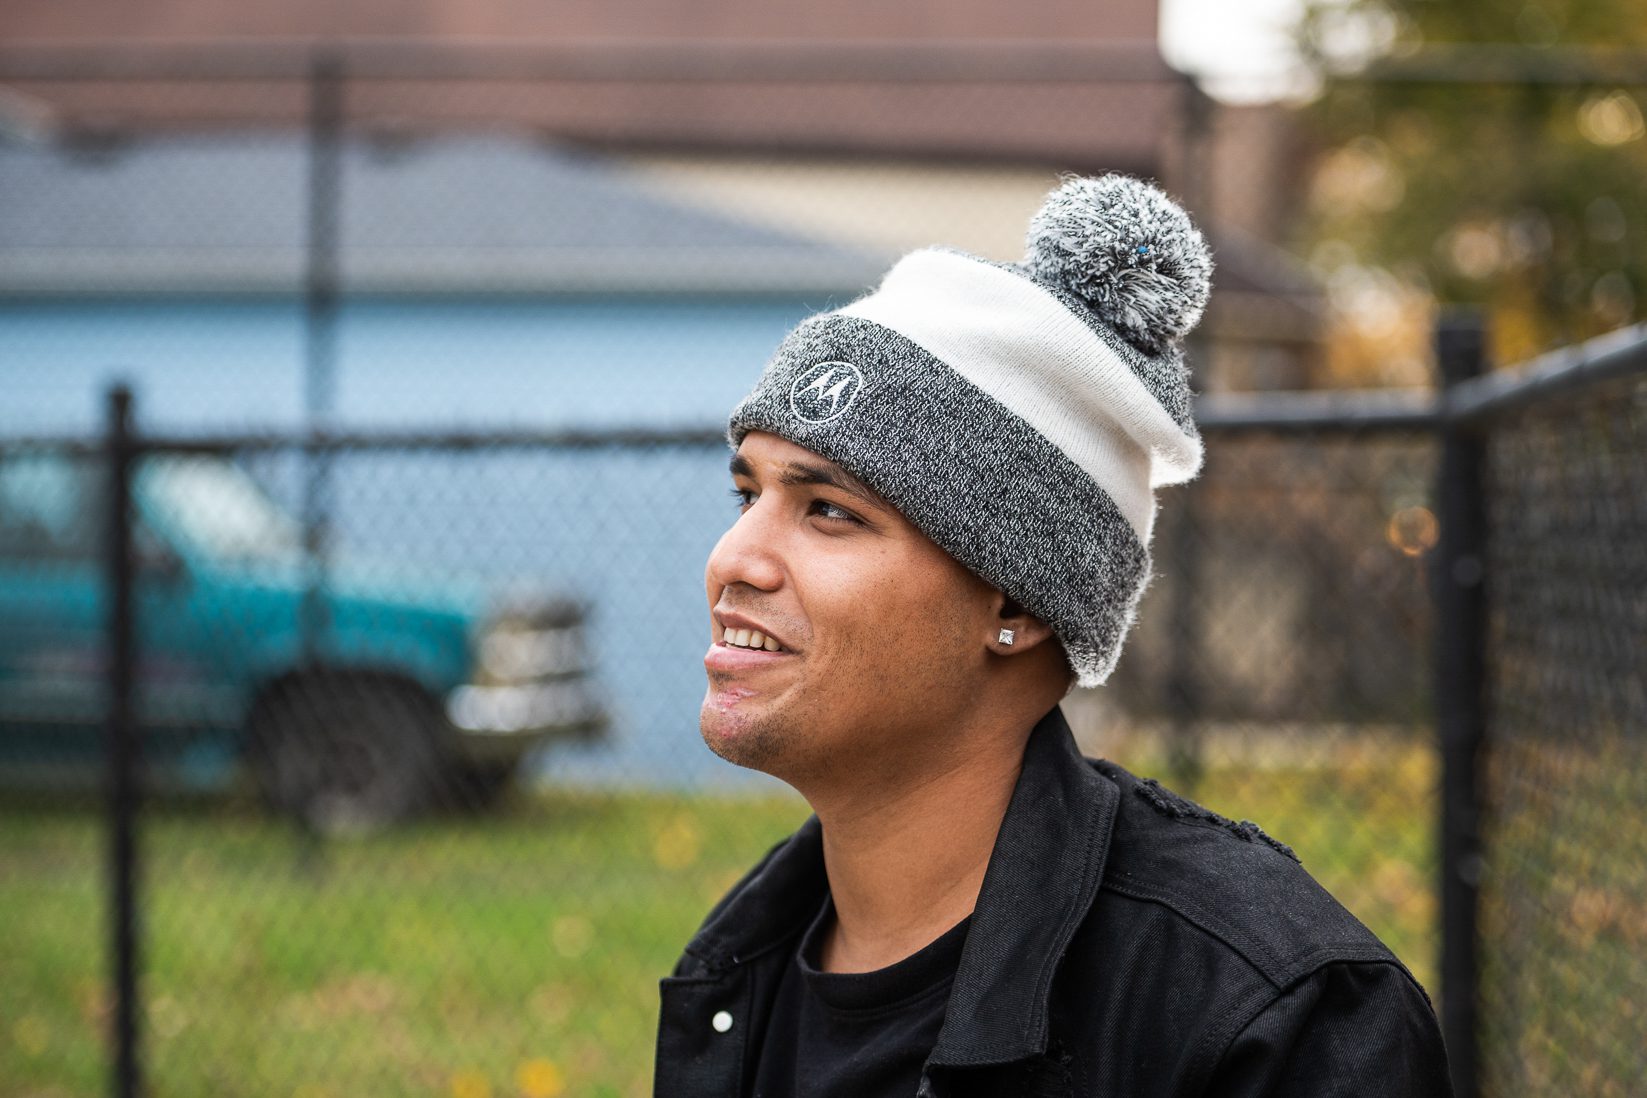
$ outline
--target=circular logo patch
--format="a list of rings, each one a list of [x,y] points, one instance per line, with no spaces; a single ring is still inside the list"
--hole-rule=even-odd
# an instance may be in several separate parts
[[[855,365],[842,361],[826,361],[815,365],[802,373],[795,379],[790,392],[790,405],[795,415],[806,422],[821,423],[835,419],[846,411],[865,384],[861,373]]]

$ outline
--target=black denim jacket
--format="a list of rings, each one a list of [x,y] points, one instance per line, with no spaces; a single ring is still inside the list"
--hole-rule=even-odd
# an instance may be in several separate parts
[[[1236,825],[1112,764],[1082,758],[1060,709],[1054,708],[1034,729],[983,883],[938,1040],[924,1068],[922,1096],[1282,1096],[1445,1096],[1451,1093],[1439,1030],[1429,998],[1396,958],[1303,870],[1289,850],[1250,825]],[[828,889],[815,816],[771,852],[715,906],[669,978],[664,980],[654,1088],[659,1098],[747,1097],[780,973]]]

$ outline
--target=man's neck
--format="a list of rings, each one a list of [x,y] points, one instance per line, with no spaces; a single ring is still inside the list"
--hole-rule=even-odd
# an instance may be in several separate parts
[[[827,972],[862,972],[882,968],[917,952],[973,911],[1001,823],[1021,769],[1027,727],[1014,734],[978,738],[985,746],[949,759],[944,767],[906,782],[896,789],[868,796],[861,786],[847,797],[812,801],[822,826],[824,856],[836,917],[824,938],[820,967]]]

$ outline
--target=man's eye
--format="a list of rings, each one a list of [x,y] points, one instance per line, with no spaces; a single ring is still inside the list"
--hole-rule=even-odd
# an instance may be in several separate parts
[[[831,520],[859,523],[859,519],[849,511],[827,500],[817,498],[811,502],[810,508],[811,512]],[[754,503],[759,494],[752,490],[734,487],[729,492],[741,511],[746,509]]]
[[[813,507],[825,517],[837,520],[844,520],[850,522],[858,522],[857,518],[852,514],[844,509],[826,500],[818,499],[813,502]]]

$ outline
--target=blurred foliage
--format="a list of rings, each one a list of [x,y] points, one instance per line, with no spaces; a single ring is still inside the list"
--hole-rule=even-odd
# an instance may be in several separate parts
[[[1313,182],[1308,229],[1313,258],[1350,312],[1383,309],[1389,338],[1412,326],[1397,315],[1421,303],[1482,305],[1488,312],[1499,361],[1513,361],[1640,320],[1647,300],[1647,88],[1638,81],[1647,49],[1647,6],[1636,0],[1308,0],[1299,31],[1301,50],[1323,76],[1323,90],[1308,114],[1325,153]],[[1380,63],[1431,66],[1442,76],[1459,76],[1484,59],[1517,75],[1568,67],[1583,75],[1571,82],[1378,79]]]

